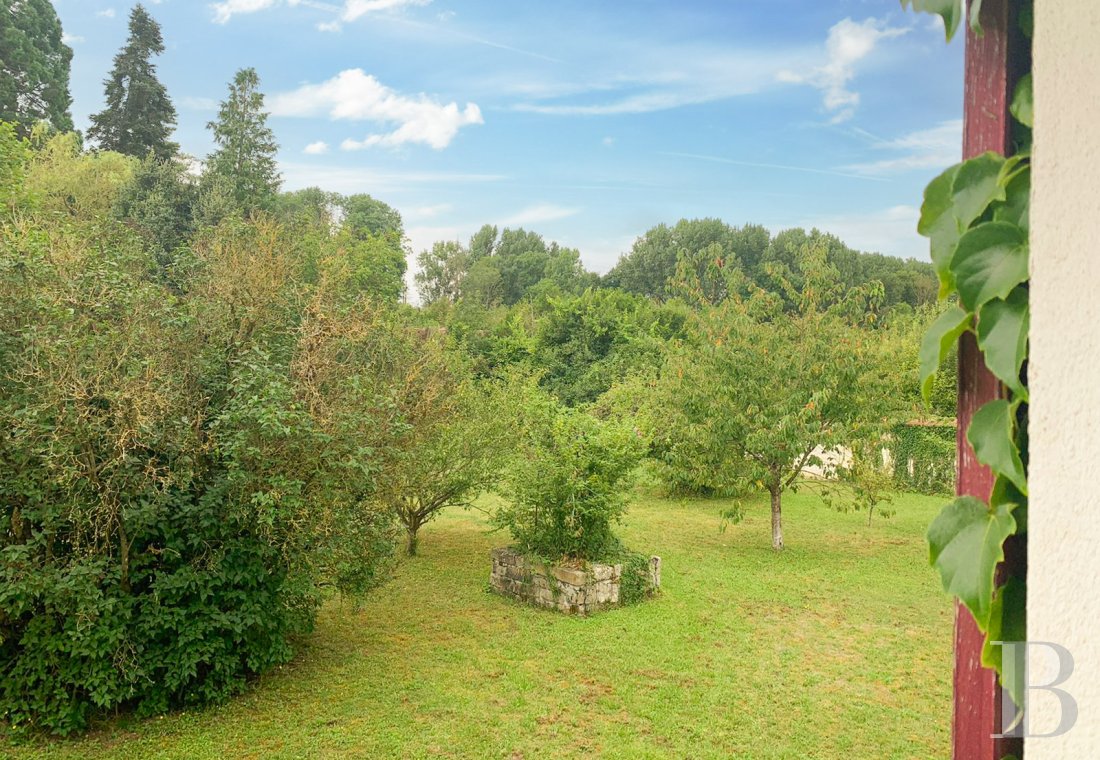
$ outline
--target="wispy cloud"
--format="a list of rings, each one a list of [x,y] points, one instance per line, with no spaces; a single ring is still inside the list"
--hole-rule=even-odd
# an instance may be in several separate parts
[[[423,144],[439,150],[448,146],[462,127],[485,123],[476,103],[469,103],[461,110],[456,102],[442,103],[424,94],[405,96],[386,86],[360,69],[348,69],[322,84],[308,84],[290,92],[275,95],[270,101],[272,113],[278,116],[308,117],[326,116],[332,120],[367,121],[383,124],[397,124],[391,132],[370,134],[362,140],[347,139],[340,145],[343,150],[358,150],[373,146],[395,147],[407,144]]]
[[[391,11],[412,6],[422,6],[429,5],[433,0],[346,0],[344,9],[341,15],[342,21],[351,22],[367,14],[385,11]]]
[[[827,58],[823,64],[807,71],[781,70],[777,75],[781,82],[807,84],[823,91],[823,107],[832,114],[830,123],[839,123],[851,119],[860,101],[860,94],[849,87],[856,74],[857,64],[871,54],[881,40],[897,37],[908,32],[909,28],[888,27],[884,22],[871,18],[859,23],[847,18],[831,27],[825,45]]]
[[[502,219],[497,222],[501,227],[518,227],[558,220],[574,216],[579,213],[580,209],[561,206],[548,203],[541,203],[526,207],[521,210]]]
[[[78,44],[84,42],[85,38],[81,36],[70,34],[65,31],[62,35],[62,42],[69,45]]]
[[[570,79],[553,76],[532,79],[528,77],[497,78],[498,91],[517,95],[525,100],[513,106],[516,111],[565,116],[598,116],[649,113],[758,93],[775,85],[778,70],[794,55],[794,50],[727,50],[704,46],[648,45],[629,40],[609,42],[604,60],[581,71],[573,71]],[[622,74],[624,67],[633,73]]]
[[[675,157],[684,158],[748,167],[819,174],[874,181],[886,181],[880,178],[869,176],[863,173],[813,167],[743,161],[718,156],[666,151],[662,151],[658,154]]]
[[[911,132],[891,140],[885,140],[871,136],[873,149],[894,154],[889,157],[867,162],[846,165],[838,168],[845,171],[874,176],[892,175],[914,170],[939,169],[950,165],[960,160],[962,137],[962,119],[956,119],[943,122],[932,128]]]
[[[96,16],[106,18],[114,18],[116,15],[116,10],[113,8],[106,8],[95,13]]]
[[[431,219],[446,213],[452,210],[453,206],[448,203],[441,203],[432,205],[415,207],[405,210],[402,214],[406,221],[410,220]]]
[[[388,12],[396,12],[409,7],[429,5],[433,0],[345,0],[342,5],[322,0],[222,0],[211,4],[215,23],[226,24],[233,16],[253,13],[284,5],[291,7],[301,6],[329,12],[336,17],[332,21],[318,23],[318,28],[324,31],[339,31],[340,21],[351,22],[370,14]]]
[[[311,155],[323,155],[329,152],[329,147],[327,143],[323,141],[318,141],[308,144],[304,149],[304,153]]]
[[[210,6],[214,13],[214,22],[225,25],[234,15],[248,14],[268,9],[277,5],[280,0],[225,0],[215,3]]]

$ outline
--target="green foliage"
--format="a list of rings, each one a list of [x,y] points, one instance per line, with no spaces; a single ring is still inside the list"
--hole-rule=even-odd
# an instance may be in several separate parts
[[[0,121],[13,123],[20,136],[27,137],[38,122],[45,122],[52,130],[67,131],[73,128],[69,110],[72,100],[69,90],[70,69],[72,50],[63,40],[61,23],[51,0],[1,0],[0,5]]]
[[[417,554],[419,530],[447,507],[465,505],[496,482],[504,459],[519,434],[514,427],[522,412],[514,403],[523,399],[516,381],[475,381],[464,358],[446,344],[440,331],[429,328],[417,329],[399,324],[389,351],[374,364],[375,381],[402,424],[389,441],[379,477],[378,500],[392,509],[406,530],[408,555]]]
[[[835,286],[835,271],[825,266],[821,250],[806,249],[802,254],[804,271],[810,273],[800,295],[800,311],[791,314],[767,294],[758,291],[753,298],[701,310],[693,326],[694,339],[673,344],[655,386],[639,416],[663,479],[673,490],[705,494],[732,494],[755,488],[770,492],[777,519],[773,540],[776,549],[783,548],[778,519],[782,491],[796,487],[804,466],[822,463],[821,453],[873,438],[891,403],[883,382],[887,373],[870,371],[883,361],[872,336],[834,313],[818,309],[816,298]]]
[[[253,68],[239,70],[230,84],[228,98],[221,104],[217,120],[208,124],[217,148],[207,159],[203,188],[214,208],[210,213],[216,219],[224,215],[226,207],[247,212],[272,206],[281,181],[275,158],[277,147],[273,132],[267,125],[268,114],[264,109],[264,97],[259,88],[259,77]]]
[[[1011,512],[1016,505],[1000,504],[991,510],[982,500],[963,495],[944,508],[929,527],[928,536],[931,563],[939,571],[946,591],[955,595],[970,609],[976,620],[988,623],[993,603],[994,580],[997,565],[1004,560],[1003,542],[1015,532],[1016,524]]]
[[[634,431],[625,425],[597,420],[586,413],[561,407],[551,399],[533,394],[525,406],[529,415],[525,438],[519,447],[507,477],[507,491],[512,503],[499,509],[494,517],[495,526],[509,529],[521,550],[555,561],[566,559],[601,561],[621,548],[612,528],[625,512],[625,496],[629,477],[641,458],[642,447]]]
[[[24,186],[27,169],[30,159],[30,150],[27,141],[19,137],[15,124],[0,121],[0,214],[6,215],[24,202]]]
[[[891,428],[888,446],[893,462],[893,479],[897,489],[901,490],[933,495],[950,495],[955,491],[956,427],[952,424],[918,423],[903,423]]]
[[[1000,593],[994,585],[994,569],[1003,556],[1003,543],[1013,535],[1026,532],[1026,450],[1028,395],[1024,373],[1027,359],[1030,160],[1029,144],[1032,121],[1032,81],[1029,73],[1017,85],[1011,112],[1020,121],[1021,152],[1007,158],[988,152],[945,170],[926,190],[919,231],[932,239],[932,255],[941,282],[940,297],[958,296],[958,303],[929,333],[922,348],[922,385],[927,398],[930,379],[963,332],[974,332],[986,366],[1003,384],[1007,397],[991,400],[973,414],[966,436],[979,462],[990,467],[996,477],[988,505],[968,495],[947,506],[929,529],[930,560],[940,573],[945,590],[959,597],[987,637],[983,660],[1000,671],[1000,657],[991,653],[990,641],[1010,633],[1023,638],[1026,592],[1023,577],[1009,577]],[[923,3],[913,1],[914,8],[944,15],[949,39],[964,8],[963,0]],[[970,24],[979,32],[980,2],[971,2]],[[1019,704],[1023,686],[1017,679],[1005,684]]]
[[[221,700],[243,688],[246,679],[290,658],[292,635],[308,630],[326,587],[357,594],[384,580],[394,537],[392,513],[373,500],[386,446],[403,424],[374,383],[373,367],[389,350],[389,333],[377,328],[376,312],[349,281],[326,270],[312,284],[307,276],[318,256],[271,218],[232,219],[192,239],[175,288],[149,275],[157,264],[141,237],[110,216],[134,160],[112,153],[81,155],[68,135],[51,139],[31,161],[26,180],[39,202],[24,214],[0,221],[0,466],[0,714],[17,730],[36,728],[64,734],[83,728],[95,714],[130,706],[145,714]]]
[[[189,241],[194,231],[194,206],[197,200],[197,187],[182,162],[175,158],[161,160],[149,154],[136,169],[130,181],[121,188],[114,204],[113,211],[116,217],[133,225],[147,242],[162,272],[167,273],[174,263],[174,253]]]
[[[106,106],[102,112],[92,115],[88,135],[102,149],[142,159],[150,155],[161,161],[172,159],[179,147],[169,139],[176,125],[176,112],[162,83],[156,78],[156,68],[151,59],[165,50],[160,27],[140,3],[131,10],[129,22],[129,37],[123,49],[115,56],[113,69],[105,82]]]
[[[68,133],[49,137],[33,155],[27,171],[25,191],[34,198],[42,211],[60,216],[83,219],[110,217],[116,201],[133,176],[137,163],[134,159],[113,152],[82,153],[78,134]]]

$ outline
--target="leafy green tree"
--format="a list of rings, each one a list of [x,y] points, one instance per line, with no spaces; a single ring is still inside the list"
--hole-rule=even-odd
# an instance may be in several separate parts
[[[162,161],[171,158],[178,150],[178,145],[169,140],[176,124],[176,112],[163,85],[157,78],[152,56],[161,54],[165,51],[160,26],[139,3],[132,9],[129,20],[129,39],[115,58],[113,68],[105,83],[106,106],[103,111],[92,116],[88,135],[100,148],[143,159],[150,153]]]
[[[234,205],[236,209],[247,212],[272,206],[281,182],[275,157],[278,149],[273,133],[267,125],[268,114],[264,109],[264,96],[259,90],[259,79],[255,69],[247,68],[237,72],[230,86],[227,99],[222,102],[217,120],[206,125],[212,132],[217,148],[207,159],[204,179],[208,193]]]
[[[766,229],[757,225],[735,228],[717,219],[707,218],[690,220],[682,219],[673,227],[662,224],[651,229],[635,241],[630,252],[623,256],[607,277],[607,284],[635,293],[662,300],[675,295],[675,283],[682,261],[699,270],[711,264],[730,271],[753,265],[761,256],[770,238]]]
[[[774,296],[759,291],[751,300],[734,299],[698,313],[695,339],[678,344],[669,353],[656,388],[642,417],[665,478],[676,489],[716,493],[735,493],[756,487],[768,491],[771,500],[773,548],[783,549],[782,493],[797,486],[806,465],[828,466],[822,455],[873,435],[884,420],[884,392],[867,368],[874,360],[875,336],[822,308],[817,295],[830,290],[826,283],[834,274],[825,266],[823,250],[804,250],[801,263],[814,285],[803,289],[798,312],[784,311]]]
[[[388,377],[386,396],[391,399],[401,426],[388,445],[389,456],[378,478],[379,490],[377,498],[393,510],[406,532],[406,552],[411,556],[418,552],[420,529],[447,507],[463,506],[496,481],[506,453],[515,437],[505,383],[489,381],[475,382],[463,357],[446,346],[442,334],[430,328],[415,331],[406,327],[395,343],[398,347],[378,368]]]
[[[73,125],[69,110],[72,101],[69,90],[70,65],[73,51],[63,42],[61,23],[51,0],[0,0],[0,120],[15,123],[20,135],[27,136],[36,123],[44,121],[57,131],[69,131]]]
[[[364,239],[368,236],[392,236],[401,241],[404,236],[403,222],[400,213],[389,205],[366,194],[356,194],[344,198],[340,203],[343,213],[343,227],[356,237]]]
[[[441,302],[453,303],[459,296],[462,279],[466,274],[470,259],[469,250],[458,241],[441,241],[435,243],[431,249],[422,251],[417,258],[418,270],[413,278],[422,302],[426,305]]]

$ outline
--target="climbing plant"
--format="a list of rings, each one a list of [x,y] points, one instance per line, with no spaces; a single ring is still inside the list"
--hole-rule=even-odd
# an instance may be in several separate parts
[[[957,597],[970,611],[986,638],[981,662],[996,670],[1017,705],[1022,703],[1023,684],[1013,670],[1001,670],[1001,648],[991,643],[1026,639],[1025,590],[1023,577],[1010,576],[998,587],[995,576],[998,564],[1004,560],[1004,543],[1012,536],[1027,532],[1027,425],[1028,391],[1026,380],[1029,315],[1028,282],[1028,228],[1032,110],[1032,80],[1029,72],[1017,84],[1010,109],[1015,121],[1016,152],[1008,157],[989,152],[950,167],[926,187],[918,231],[931,240],[931,256],[940,284],[940,297],[952,304],[925,334],[920,351],[922,392],[928,400],[937,369],[963,334],[973,333],[987,369],[1002,383],[1002,397],[988,402],[974,413],[966,434],[977,460],[991,469],[996,479],[988,503],[971,496],[962,496],[945,506],[928,530],[931,563],[940,574],[945,590]],[[942,16],[949,41],[967,12],[963,0],[901,0],[902,6]],[[979,35],[980,0],[970,0],[969,23]],[[1020,15],[1021,29],[1031,39],[1030,3]]]
[[[889,450],[893,461],[893,481],[898,489],[933,495],[951,494],[954,485],[956,452],[955,427],[953,423],[905,423],[894,426],[890,432]]]

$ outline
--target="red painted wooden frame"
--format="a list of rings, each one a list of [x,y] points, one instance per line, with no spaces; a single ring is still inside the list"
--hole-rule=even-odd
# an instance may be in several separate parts
[[[984,0],[981,15],[982,36],[966,30],[963,156],[969,158],[990,150],[1006,155],[1012,151],[1010,114],[1008,108],[1017,78],[1030,67],[1027,46],[1016,24],[1020,0]],[[966,607],[957,603],[955,621],[954,706],[952,728],[953,757],[957,760],[998,760],[1009,753],[1023,758],[1022,739],[993,739],[1001,729],[1001,694],[994,671],[981,667],[981,654],[984,638]],[[972,334],[964,335],[959,348],[957,431],[958,476],[957,493],[988,500],[993,484],[992,472],[977,462],[964,434],[976,409],[1001,395],[1001,386],[985,367]],[[1026,549],[1018,542],[1006,548],[1006,564],[999,573],[1024,574]]]

